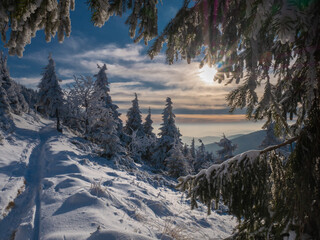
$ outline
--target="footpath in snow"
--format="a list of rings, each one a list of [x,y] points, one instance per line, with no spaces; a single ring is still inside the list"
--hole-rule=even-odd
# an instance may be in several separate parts
[[[196,210],[190,210],[189,202],[182,193],[175,191],[172,187],[175,182],[149,172],[141,165],[138,169],[130,172],[117,170],[111,161],[93,155],[89,150],[88,144],[83,140],[67,132],[63,134],[57,132],[53,122],[42,119],[36,122],[29,114],[22,117],[15,116],[16,131],[7,137],[0,149],[0,239],[110,239],[220,239],[230,236],[233,228],[236,224],[236,220],[220,211],[214,212],[209,216],[206,215],[206,209],[202,207]]]

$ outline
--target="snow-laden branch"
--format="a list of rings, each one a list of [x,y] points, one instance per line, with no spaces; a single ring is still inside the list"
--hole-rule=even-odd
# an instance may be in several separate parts
[[[215,164],[211,165],[208,169],[204,169],[199,172],[198,174],[194,175],[190,175],[183,177],[178,178],[179,184],[175,187],[179,189],[180,189],[181,186],[186,182],[196,179],[198,179],[205,175],[208,180],[208,182],[210,182],[209,177],[211,174],[213,170],[217,170],[220,173],[225,173],[227,168],[231,165],[237,162],[238,164],[245,159],[250,159],[248,160],[253,161],[255,160],[262,154],[275,150],[292,143],[298,140],[299,136],[298,136],[291,138],[280,144],[276,145],[270,146],[262,150],[251,150],[237,155],[227,160],[220,164]]]
[[[283,143],[260,150],[251,150],[235,156],[220,164],[214,164],[207,169],[201,170],[198,174],[185,176],[178,179],[179,184],[175,187],[181,191],[188,191],[188,195],[191,199],[191,208],[197,207],[197,200],[199,200],[208,206],[208,214],[210,213],[212,200],[216,200],[216,205],[222,197],[224,203],[228,206],[230,211],[239,218],[246,215],[248,216],[254,211],[251,206],[264,206],[268,210],[269,203],[264,199],[268,199],[269,197],[265,195],[269,192],[266,188],[270,188],[270,166],[272,163],[265,153],[275,150],[288,144],[290,144],[298,139],[298,137],[293,137]],[[243,206],[245,201],[249,202],[248,206]],[[266,201],[265,203],[261,204],[262,201]]]

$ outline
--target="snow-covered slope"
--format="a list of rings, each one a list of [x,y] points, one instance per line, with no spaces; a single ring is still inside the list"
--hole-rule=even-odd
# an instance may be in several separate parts
[[[93,155],[88,143],[66,131],[62,135],[54,129],[54,123],[48,120],[41,119],[37,121],[27,114],[22,117],[13,116],[17,127],[14,133],[7,136],[0,148],[0,239],[139,239],[221,239],[230,235],[233,228],[236,224],[236,220],[220,211],[207,216],[205,206],[191,212],[189,203],[185,196],[172,188],[174,181],[151,173],[143,166],[138,166],[138,169],[130,172],[117,170],[111,161]]]

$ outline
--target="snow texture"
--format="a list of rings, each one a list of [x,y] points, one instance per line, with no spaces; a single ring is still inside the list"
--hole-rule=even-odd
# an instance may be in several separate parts
[[[37,120],[26,114],[19,116],[12,114],[16,127],[16,132],[6,136],[0,148],[0,239],[86,239],[178,239],[220,239],[230,236],[237,221],[230,216],[216,212],[207,217],[202,205],[196,210],[191,211],[189,202],[184,195],[172,188],[176,182],[160,175],[153,174],[145,167],[137,165],[137,169],[130,172],[116,170],[113,161],[98,157],[90,150],[86,141],[65,130],[63,135],[56,131],[54,122],[43,119]]]

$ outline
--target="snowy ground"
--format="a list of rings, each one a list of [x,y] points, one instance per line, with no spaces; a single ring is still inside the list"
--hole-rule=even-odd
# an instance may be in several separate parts
[[[140,166],[137,171],[129,172],[116,170],[111,162],[105,159],[94,156],[88,149],[88,144],[83,140],[67,132],[61,134],[55,131],[53,122],[43,119],[36,121],[27,114],[22,117],[15,116],[14,120],[17,127],[14,133],[7,136],[0,148],[0,239],[103,239],[220,239],[230,236],[233,228],[236,224],[236,220],[220,211],[207,216],[205,206],[191,212],[189,203],[185,196],[168,185],[174,186],[175,182],[163,179],[161,176],[140,170],[145,168]]]

